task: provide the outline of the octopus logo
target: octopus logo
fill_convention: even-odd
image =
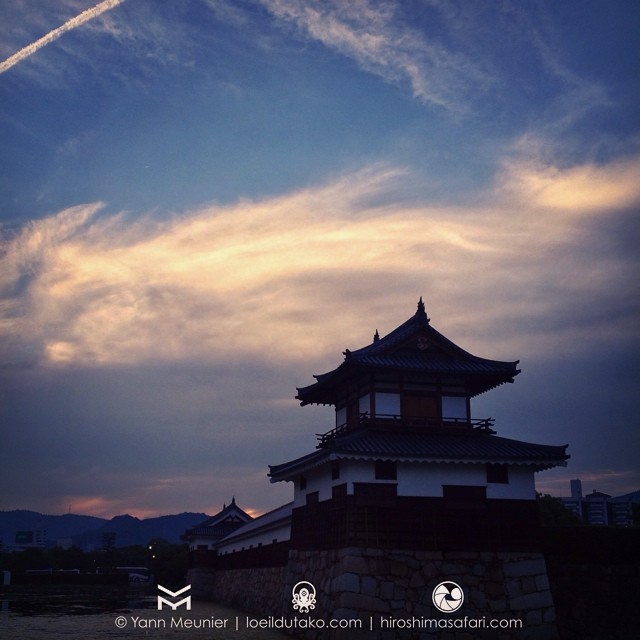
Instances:
[[[437,585],[433,591],[432,600],[435,607],[440,611],[446,613],[451,613],[456,611],[462,606],[464,599],[463,591],[459,585],[450,581],[446,581]]]
[[[300,613],[306,613],[315,608],[316,598],[316,591],[314,586],[310,583],[305,581],[300,581],[292,589],[293,600],[292,598],[293,608],[300,611]]]

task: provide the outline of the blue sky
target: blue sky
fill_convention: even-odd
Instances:
[[[518,381],[475,400],[476,417],[494,416],[500,436],[569,446],[570,466],[536,476],[539,490],[567,494],[569,478],[582,477],[584,487],[617,495],[640,488],[638,405],[638,206],[640,202],[639,49],[640,6],[633,2],[520,2],[219,0],[21,1],[0,3],[0,261],[0,417],[3,427],[1,509],[31,508],[47,512],[154,515],[188,510],[214,512],[234,494],[241,505],[259,512],[289,500],[290,487],[267,483],[267,466],[310,452],[316,434],[332,427],[330,408],[298,407],[294,391],[341,362],[341,351],[368,345],[376,328],[383,336],[410,316],[422,295],[435,328],[480,357],[522,361]]]

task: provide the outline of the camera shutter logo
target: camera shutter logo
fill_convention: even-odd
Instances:
[[[292,601],[294,609],[298,610],[302,613],[308,613],[310,610],[315,609],[316,597],[316,592],[315,588],[311,583],[304,581],[300,581],[293,587],[292,592],[293,597]]]
[[[462,606],[464,599],[464,595],[462,589],[456,582],[446,581],[437,585],[433,590],[432,599],[434,606],[440,611],[446,613],[451,613],[456,611]]]
[[[163,610],[163,604],[168,605],[174,611],[181,605],[185,604],[187,610],[191,611],[191,595],[189,595],[177,602],[173,602],[164,598],[164,597],[158,594],[157,601],[157,610]],[[173,598],[176,598],[191,589],[191,584],[175,592],[173,592],[158,584],[158,590],[159,590],[167,594]]]

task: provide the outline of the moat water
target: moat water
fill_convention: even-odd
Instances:
[[[175,610],[165,606],[158,611],[156,594],[148,589],[83,589],[79,587],[68,589],[39,587],[4,589],[0,594],[0,638],[20,640],[86,640],[147,638],[157,640],[206,640],[281,640],[286,637],[275,629],[259,628],[260,621],[242,612],[214,603],[193,600],[189,611],[184,604]]]

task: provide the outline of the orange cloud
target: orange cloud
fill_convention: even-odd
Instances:
[[[502,332],[503,357],[518,357],[524,348],[533,352],[563,338],[559,335],[522,336],[522,326],[515,332],[516,319],[547,316],[562,297],[583,296],[604,286],[612,272],[624,280],[624,258],[612,255],[596,260],[582,244],[581,200],[589,200],[592,212],[625,206],[640,194],[640,180],[631,181],[640,166],[638,161],[604,167],[580,167],[565,171],[508,166],[499,191],[481,205],[462,207],[410,204],[375,205],[376,200],[406,176],[397,169],[377,166],[338,178],[330,183],[263,200],[200,208],[160,224],[144,218],[132,223],[125,215],[95,217],[100,205],[79,206],[26,226],[18,237],[7,242],[1,262],[5,289],[19,292],[2,300],[0,330],[6,339],[5,362],[31,354],[48,364],[106,364],[188,359],[220,360],[246,355],[256,358],[288,360],[323,356],[343,349],[343,327],[349,325],[351,338],[367,342],[377,327],[382,332],[393,327],[415,298],[422,294],[446,316],[449,328],[465,327],[468,348],[482,350],[483,335],[510,309],[515,329]],[[563,293],[550,299],[543,289],[549,281]],[[589,198],[579,191],[590,188]],[[372,316],[380,326],[370,326]]]

